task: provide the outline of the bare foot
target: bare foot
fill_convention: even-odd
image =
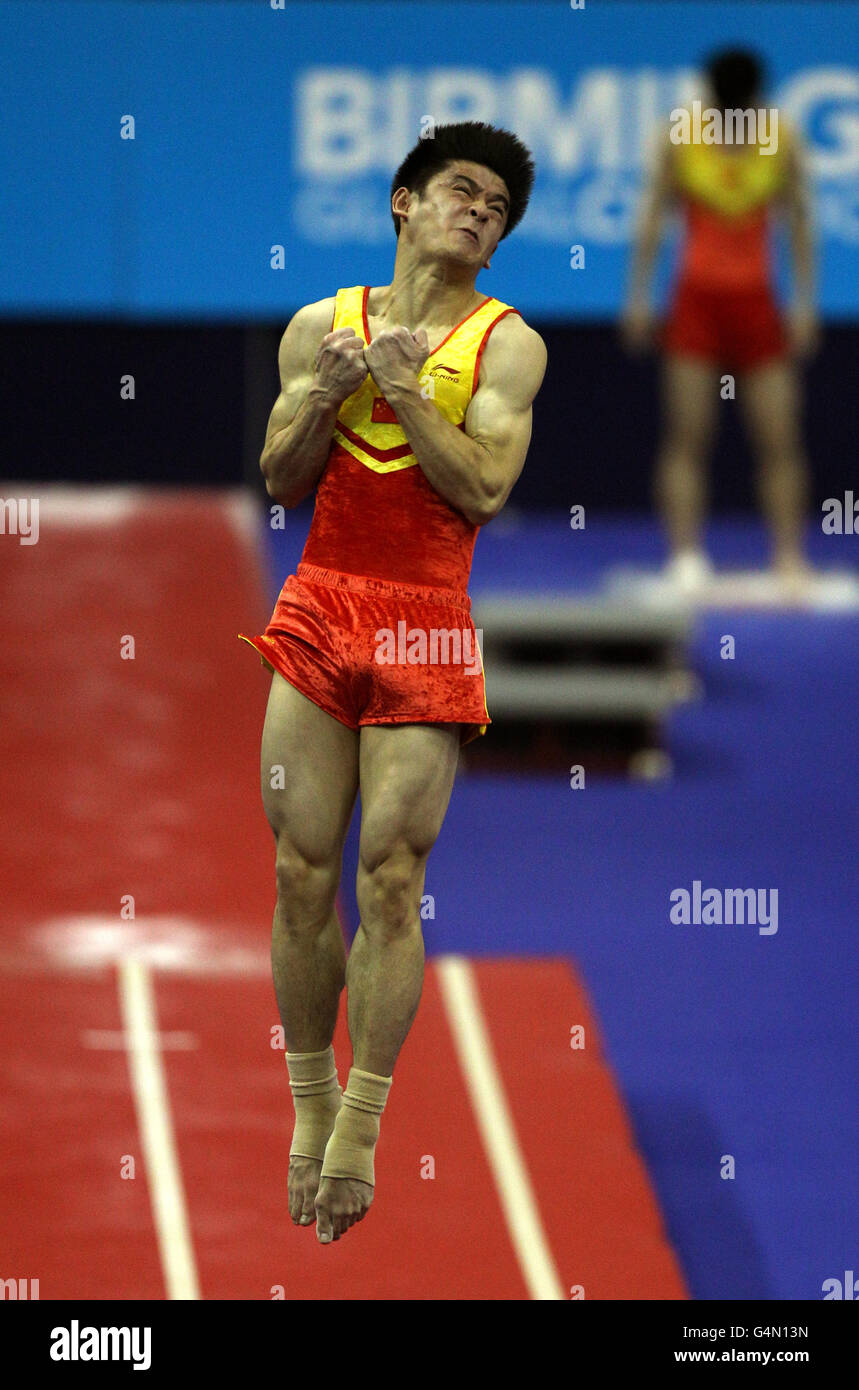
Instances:
[[[290,1216],[294,1224],[309,1225],[317,1218],[314,1204],[319,1185],[322,1166],[322,1160],[296,1155],[290,1157],[288,1175],[288,1207]]]
[[[373,1200],[374,1188],[371,1184],[353,1178],[324,1178],[320,1182],[315,1202],[317,1237],[321,1244],[337,1240],[354,1224],[364,1218]]]

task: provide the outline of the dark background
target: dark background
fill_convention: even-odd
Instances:
[[[268,414],[278,392],[277,347],[290,312],[281,323],[260,326],[156,325],[102,321],[5,321],[0,326],[4,405],[2,474],[22,481],[119,482],[166,485],[230,485],[259,480],[258,465]],[[658,363],[654,355],[633,359],[621,349],[614,324],[548,325],[531,321],[548,343],[548,372],[535,405],[533,437],[528,462],[512,498],[522,509],[568,509],[575,502],[598,511],[637,511],[650,508],[650,485],[659,419]],[[813,480],[812,507],[850,487],[858,428],[859,327],[828,324],[819,356],[806,368],[806,433]],[[714,459],[713,499],[715,511],[748,511],[755,507],[750,461],[738,416],[739,402],[724,402]],[[120,378],[129,373],[135,377],[135,402],[120,400]]]

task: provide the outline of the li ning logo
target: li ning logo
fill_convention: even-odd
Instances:
[[[404,619],[397,622],[396,634],[391,628],[377,630],[375,637],[376,646],[375,659],[378,664],[423,665],[463,665],[466,674],[473,675],[482,672],[482,665],[479,642],[482,638],[482,629],[428,629],[408,628]]]

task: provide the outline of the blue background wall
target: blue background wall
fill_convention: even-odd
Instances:
[[[694,66],[710,49],[731,39],[763,49],[771,65],[772,96],[807,138],[823,245],[822,306],[829,317],[855,314],[859,300],[859,9],[845,4],[595,3],[575,12],[567,3],[435,4],[251,4],[19,3],[0,4],[0,50],[4,55],[4,115],[0,135],[3,188],[0,312],[270,318],[349,283],[388,283],[395,243],[387,195],[392,172],[419,135],[421,120],[486,119],[512,128],[533,150],[539,171],[529,214],[477,284],[543,321],[615,314],[625,279],[629,239],[649,140],[673,106],[696,91]],[[586,269],[571,271],[569,247],[584,245]],[[134,116],[135,140],[120,139],[121,118]],[[271,247],[285,247],[284,269],[270,268]]]

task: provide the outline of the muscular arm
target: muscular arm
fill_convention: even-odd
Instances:
[[[278,357],[281,391],[270,414],[260,464],[269,497],[288,507],[296,506],[317,483],[327,459],[339,404],[321,385],[316,376],[315,356],[322,340],[330,328],[334,309],[334,298],[327,298],[299,309],[291,320],[281,340]]]
[[[532,404],[543,380],[547,357],[544,341],[516,315],[509,315],[496,326],[487,342],[481,361],[478,387],[467,409],[463,431],[443,417],[431,400],[422,397],[419,377],[386,393],[425,476],[439,494],[475,525],[484,525],[501,510],[524,465],[531,434]]]

